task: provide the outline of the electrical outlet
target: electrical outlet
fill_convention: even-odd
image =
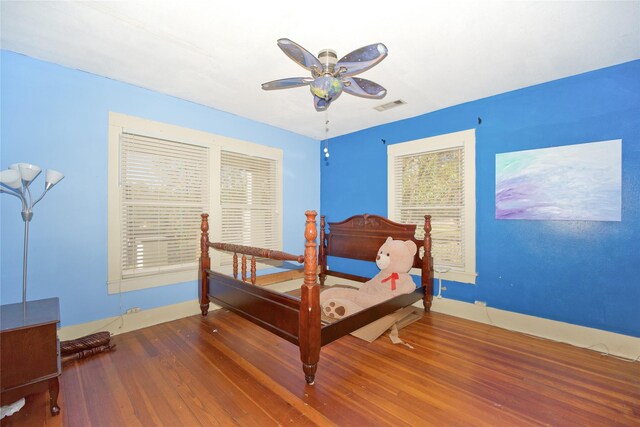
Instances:
[[[475,300],[474,304],[479,306],[486,307],[487,305],[488,304],[484,301]]]
[[[126,310],[125,314],[132,314],[137,313],[141,311],[140,307],[134,307],[127,310]]]

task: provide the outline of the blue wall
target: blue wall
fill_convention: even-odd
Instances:
[[[31,228],[28,299],[60,296],[63,326],[119,315],[122,309],[137,306],[147,309],[197,298],[194,282],[110,296],[106,290],[107,262],[107,139],[108,111],[113,111],[282,148],[284,152],[284,242],[286,251],[297,252],[302,245],[303,211],[321,207],[330,222],[365,212],[387,215],[387,173],[386,144],[390,144],[472,128],[477,128],[477,285],[448,283],[444,297],[471,302],[481,299],[493,307],[640,337],[640,88],[640,60],[456,106],[436,112],[332,139],[330,164],[320,161],[316,141],[239,117],[101,77],[2,51],[0,75],[1,83],[0,169],[21,160],[64,171],[66,177],[35,209]],[[623,139],[623,167],[622,222],[554,221],[494,220],[495,153],[607,140]],[[3,194],[0,198],[0,298],[3,304],[21,300],[23,224],[17,199]],[[320,177],[308,188],[303,188],[302,176]],[[44,178],[39,177],[34,188],[38,194]]]
[[[381,140],[390,144],[468,129],[476,127],[477,267],[478,274],[476,285],[449,283],[443,297],[469,302],[476,300],[487,301],[487,306],[565,322],[640,337],[640,60],[506,93],[343,136],[330,141],[331,161],[321,165],[321,207],[328,221],[340,220],[357,213],[387,214],[387,147]],[[495,220],[495,154],[499,153],[607,140],[623,139],[622,222]]]
[[[115,295],[107,295],[107,155],[108,113],[112,111],[281,148],[284,153],[284,250],[298,254],[304,243],[304,211],[310,209],[319,210],[320,190],[317,141],[233,115],[101,77],[51,64],[6,51],[1,52],[1,132],[0,168],[5,169],[14,162],[27,162],[62,171],[67,176],[36,206],[30,228],[28,287],[28,300],[60,296],[62,325],[67,326],[118,315],[123,310],[136,306],[146,309],[198,298],[195,282]],[[0,299],[3,304],[22,301],[22,252],[23,226],[18,199],[4,194],[0,198],[1,228]],[[37,196],[44,186],[44,177],[38,177],[33,186]]]

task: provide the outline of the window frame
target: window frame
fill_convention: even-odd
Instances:
[[[436,273],[437,277],[452,281],[474,284],[477,276],[476,267],[476,207],[475,184],[476,178],[475,157],[475,129],[461,131],[389,145],[387,149],[388,175],[388,213],[390,220],[399,221],[396,215],[395,159],[400,156],[417,155],[462,147],[464,151],[464,214],[465,218],[464,241],[464,271],[450,270],[443,273]],[[414,268],[411,274],[419,274]],[[418,223],[418,227],[423,225]]]
[[[211,241],[218,241],[222,233],[222,211],[220,201],[220,187],[221,151],[228,151],[275,160],[277,164],[277,196],[278,234],[277,238],[278,250],[282,250],[283,234],[283,217],[282,213],[283,195],[283,182],[282,178],[283,158],[282,149],[249,142],[201,131],[149,120],[110,111],[108,130],[108,259],[107,283],[108,293],[112,294],[187,282],[197,280],[198,260],[181,270],[122,279],[121,238],[121,216],[122,208],[120,202],[120,144],[121,134],[126,132],[149,137],[207,147],[209,152],[209,220]],[[220,257],[213,256],[211,268],[224,273],[231,273],[232,266],[220,266]],[[258,265],[258,269],[273,267],[269,265]]]

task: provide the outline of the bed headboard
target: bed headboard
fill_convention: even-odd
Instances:
[[[390,235],[394,240],[413,240],[419,248],[415,257],[413,267],[422,268],[422,260],[419,255],[421,246],[430,254],[431,245],[430,228],[430,217],[425,215],[425,240],[419,240],[415,238],[416,225],[401,224],[377,215],[364,214],[353,216],[341,222],[329,222],[329,232],[325,234],[325,217],[321,216],[321,245],[325,250],[323,255],[370,261],[375,261],[378,249]]]

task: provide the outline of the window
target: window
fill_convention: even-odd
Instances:
[[[198,254],[198,240],[199,214],[209,210],[209,156],[207,147],[164,140],[123,132],[121,136],[120,163],[121,255],[121,275],[123,279],[143,276],[190,267]]]
[[[108,293],[114,293],[189,281],[197,279],[197,264],[199,255],[200,213],[209,213],[210,235],[211,240],[255,246],[278,250],[282,249],[281,205],[282,201],[282,150],[115,113],[110,113],[109,126],[108,259]],[[229,258],[212,257],[212,269],[229,263]]]
[[[426,213],[431,215],[434,264],[436,268],[449,269],[442,275],[443,279],[475,284],[475,129],[459,132],[392,145],[388,146],[388,171],[389,189],[388,210],[390,219],[402,223],[418,224],[419,231],[418,239],[423,237],[422,227]]]
[[[220,194],[222,226],[222,241],[245,245],[280,250],[280,211],[278,207],[278,164],[276,160],[222,150],[221,155]],[[232,255],[222,256],[221,264],[226,265],[232,263]]]

